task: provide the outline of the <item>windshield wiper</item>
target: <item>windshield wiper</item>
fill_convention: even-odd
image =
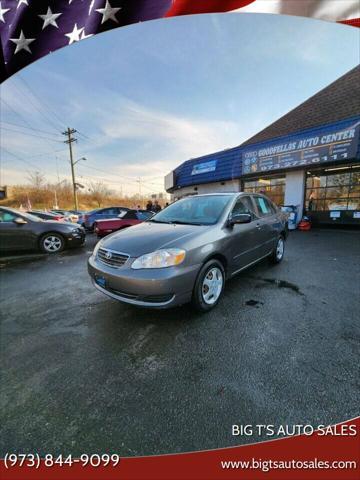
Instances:
[[[166,224],[170,224],[174,222],[166,221],[162,221],[154,219],[149,219],[145,221],[147,221],[148,222],[159,223]]]
[[[188,222],[177,220],[173,220],[175,221],[171,221],[170,223],[183,225],[195,225],[199,226],[204,224],[192,222]]]

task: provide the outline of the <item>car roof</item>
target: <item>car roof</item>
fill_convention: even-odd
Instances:
[[[266,194],[264,194],[256,192],[249,192],[238,191],[234,192],[218,192],[202,194],[198,194],[190,195],[182,197],[182,199],[186,198],[195,197],[195,198],[211,196],[229,196],[236,197],[240,195],[251,195],[266,196]]]
[[[11,208],[13,207],[0,206],[1,209],[7,210],[14,213],[18,213],[20,214],[22,213],[19,209]]]
[[[213,196],[234,196],[240,195],[238,194],[243,192],[215,192],[213,193],[199,194],[189,195],[185,197],[182,197],[182,199],[187,198],[191,198],[196,197],[194,198]]]

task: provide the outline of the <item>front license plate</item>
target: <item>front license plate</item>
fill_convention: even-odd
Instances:
[[[100,276],[95,276],[95,282],[100,286],[103,288],[106,288],[106,279],[104,277]]]

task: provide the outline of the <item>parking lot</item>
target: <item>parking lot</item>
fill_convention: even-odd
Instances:
[[[209,449],[256,441],[262,437],[231,437],[231,424],[328,424],[351,418],[359,414],[359,294],[360,232],[341,230],[314,230],[290,233],[284,260],[279,266],[270,266],[266,260],[228,282],[222,303],[209,314],[197,314],[188,306],[166,311],[142,310],[113,301],[94,290],[89,280],[85,263],[95,244],[95,237],[89,234],[85,248],[67,251],[56,256],[45,256],[16,264],[2,262],[1,353],[2,384],[1,405],[1,457],[7,452],[72,453],[116,452],[127,456]]]

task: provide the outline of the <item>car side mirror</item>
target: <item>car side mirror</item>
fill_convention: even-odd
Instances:
[[[250,223],[252,220],[252,216],[249,214],[236,214],[231,216],[230,215],[229,222],[230,226],[232,226],[236,224],[241,224]]]
[[[16,218],[12,221],[18,225],[22,225],[27,224],[27,221],[24,219],[20,217],[18,217]]]

